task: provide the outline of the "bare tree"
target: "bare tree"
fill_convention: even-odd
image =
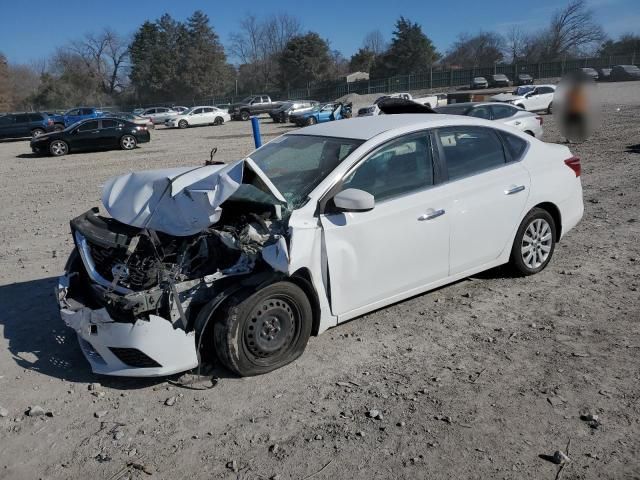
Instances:
[[[241,78],[249,88],[267,88],[275,83],[277,77],[278,61],[280,56],[288,42],[294,37],[300,34],[301,30],[300,22],[296,18],[286,14],[274,15],[263,20],[259,20],[253,15],[247,14],[241,22],[239,31],[231,34],[229,49],[232,55],[239,59],[242,74]]]
[[[447,64],[453,65],[472,66],[491,65],[495,62],[502,60],[505,47],[505,42],[502,36],[494,32],[479,32],[478,34],[472,35],[465,33],[459,35],[446,56],[443,61]]]
[[[551,59],[556,59],[566,56],[578,55],[594,47],[605,39],[605,35],[601,26],[595,22],[592,10],[588,9],[586,0],[571,0],[564,9],[557,11],[553,16],[546,35],[545,44],[546,56]]]
[[[507,32],[505,36],[505,56],[509,58],[512,63],[516,63],[519,59],[523,57],[523,49],[524,51],[526,37],[524,33],[518,25],[513,25]]]
[[[5,56],[0,52],[0,111],[5,111],[11,109],[12,99],[12,93],[10,89],[9,70],[8,63]]]
[[[363,42],[363,47],[364,49],[372,52],[376,55],[380,55],[386,51],[388,46],[385,40],[383,35],[380,30],[373,30],[365,35]]]

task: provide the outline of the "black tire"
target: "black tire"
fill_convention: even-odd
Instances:
[[[214,120],[214,121],[213,125],[216,126],[222,125],[224,122],[223,118],[221,117],[216,117]]]
[[[551,214],[545,210],[538,208],[533,208],[524,218],[520,225],[516,234],[512,248],[510,259],[510,265],[516,274],[523,276],[535,274],[543,270],[549,263],[554,253],[556,241],[556,227],[555,222]],[[538,234],[535,225],[544,225],[545,222],[549,231],[540,228],[540,234]],[[531,256],[526,254],[525,251],[529,246],[533,256],[533,262]],[[546,253],[546,257],[542,258],[538,257],[539,262],[536,261],[536,256],[542,253]],[[551,235],[547,242],[542,240],[547,238],[547,234]],[[532,236],[532,231],[537,234]],[[544,251],[548,247],[548,252]]]
[[[65,141],[61,140],[55,140],[50,143],[49,147],[49,151],[51,155],[57,157],[65,155],[69,152],[69,145]]]
[[[120,140],[120,145],[123,150],[132,150],[136,148],[137,144],[137,139],[132,135],[123,135]]]
[[[312,309],[306,294],[295,284],[288,282],[276,282],[252,294],[238,294],[231,297],[214,325],[213,333],[215,350],[219,360],[230,370],[241,376],[252,376],[267,373],[291,363],[303,354],[308,341],[312,326]]]
[[[188,127],[188,122],[185,120],[181,120],[178,122],[178,126],[180,129],[184,129]]]
[[[306,124],[307,126],[311,126],[317,123],[317,121],[315,117],[312,116],[308,118]]]
[[[547,113],[550,114],[554,113],[553,112],[553,107],[552,109],[553,103],[551,102],[548,107],[547,109]]]
[[[38,128],[36,128],[31,131],[32,137],[32,138],[36,138],[46,133],[44,129]]]
[[[250,116],[250,112],[246,110],[242,110],[240,113],[240,117],[242,121],[246,121],[249,120]]]
[[[535,137],[534,133],[532,131],[528,131],[528,130],[523,133],[525,133],[533,137]]]

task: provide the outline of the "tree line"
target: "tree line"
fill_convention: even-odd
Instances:
[[[274,15],[264,18],[246,14],[224,47],[205,12],[197,11],[184,21],[179,21],[166,14],[153,21],[145,21],[129,39],[111,28],[89,34],[57,49],[47,60],[26,65],[8,63],[0,52],[0,111],[39,108],[59,108],[72,105],[145,104],[175,100],[187,101],[214,95],[291,89],[331,82],[351,72],[364,71],[376,78],[423,73],[434,67],[453,68],[483,66],[499,63],[554,61],[588,55],[614,55],[640,51],[640,35],[626,34],[615,40],[608,38],[584,0],[569,0],[569,4],[553,13],[546,28],[527,32],[514,25],[505,35],[489,31],[460,34],[447,51],[440,52],[419,24],[403,16],[397,19],[391,38],[387,40],[379,30],[370,31],[364,38],[361,47],[348,60],[317,32],[305,31],[297,18],[287,14]]]

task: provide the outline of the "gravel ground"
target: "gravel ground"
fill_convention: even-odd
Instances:
[[[603,124],[589,141],[571,148],[582,159],[586,217],[564,238],[547,270],[530,278],[509,278],[500,268],[367,315],[312,338],[305,354],[296,363],[264,377],[237,379],[216,368],[217,386],[207,390],[179,387],[171,379],[141,380],[92,376],[73,335],[59,320],[52,290],[71,247],[68,220],[98,203],[102,183],[108,178],[130,170],[202,163],[213,145],[218,147],[218,158],[228,161],[249,153],[253,146],[248,122],[170,132],[161,128],[152,133],[153,141],[132,152],[114,151],[71,155],[61,159],[31,157],[26,141],[0,143],[0,479],[44,478],[208,478],[285,479],[360,478],[444,478],[555,479],[560,467],[540,457],[562,449],[570,458],[561,471],[562,479],[640,478],[640,241],[640,83],[600,84]],[[545,116],[546,141],[560,141],[553,116]],[[264,119],[263,131],[268,139],[288,129]]]

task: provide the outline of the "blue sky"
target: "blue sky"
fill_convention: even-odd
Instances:
[[[166,12],[178,19],[184,19],[199,8],[209,15],[212,24],[225,45],[244,13],[250,12],[260,16],[283,11],[299,18],[305,30],[314,30],[330,41],[332,48],[340,50],[347,58],[361,46],[363,36],[371,30],[380,29],[388,40],[391,36],[394,21],[398,16],[403,15],[419,23],[441,51],[445,50],[461,31],[473,33],[479,30],[496,30],[503,33],[513,24],[518,24],[523,30],[535,30],[545,25],[550,15],[562,2],[555,0],[512,1],[498,0],[344,0],[251,0],[241,1],[199,0],[111,0],[107,1],[77,0],[50,1],[32,0],[25,2],[0,0],[0,49],[12,63],[23,63],[47,57],[54,49],[88,32],[96,31],[108,26],[123,34],[132,34],[143,21],[157,18]],[[640,0],[588,0],[598,19],[609,35],[614,36],[627,32],[640,33]]]

